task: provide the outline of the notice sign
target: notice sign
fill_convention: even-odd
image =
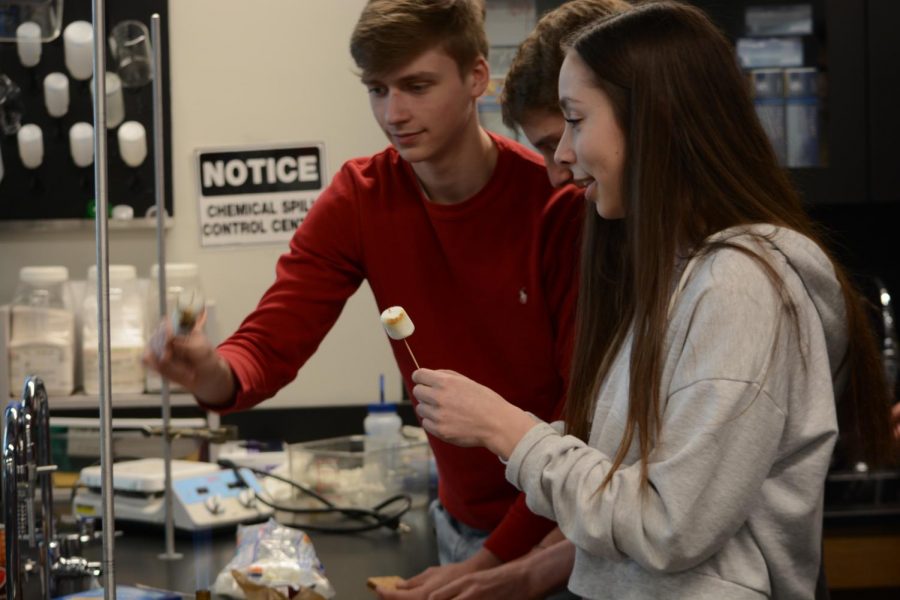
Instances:
[[[316,144],[271,148],[201,150],[197,152],[199,184],[200,234],[202,246],[223,246],[268,243],[282,243],[289,240],[302,222],[324,186],[324,145]]]

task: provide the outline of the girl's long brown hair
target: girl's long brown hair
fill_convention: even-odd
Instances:
[[[630,366],[629,414],[624,436],[604,485],[608,483],[637,437],[641,458],[643,481],[646,485],[648,459],[660,429],[662,355],[668,321],[667,308],[679,259],[679,249],[705,253],[704,242],[710,235],[739,224],[768,223],[792,229],[824,245],[785,172],[780,166],[758,119],[729,41],[700,10],[677,2],[647,3],[589,26],[567,44],[592,70],[596,85],[609,96],[628,143],[623,188],[627,217],[608,224],[590,210],[584,231],[577,319],[578,325],[569,393],[564,415],[567,432],[586,440],[598,393],[627,334],[634,327]],[[888,395],[882,365],[862,300],[842,268],[831,259],[843,292],[849,340],[845,362],[850,377],[837,406],[842,441],[853,455],[876,466],[889,461]],[[776,273],[761,255],[754,255],[785,300],[788,315],[794,310]]]

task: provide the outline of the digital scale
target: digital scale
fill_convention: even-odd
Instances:
[[[257,500],[256,494],[263,494],[264,490],[259,481],[249,469],[239,469],[245,483],[240,481],[231,469],[224,470],[212,463],[173,460],[171,464],[174,526],[178,529],[192,531],[233,526],[240,523],[262,521],[273,515],[273,509]],[[163,525],[165,520],[164,494],[165,488],[164,461],[158,457],[113,463],[114,508],[116,520]],[[76,515],[102,517],[101,466],[91,466],[80,472],[80,486],[73,499],[73,511]]]

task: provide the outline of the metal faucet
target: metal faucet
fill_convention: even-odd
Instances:
[[[51,463],[51,454],[48,397],[42,381],[36,377],[27,377],[24,387],[22,401],[11,401],[5,410],[2,455],[2,492],[6,538],[7,574],[6,592],[8,600],[24,600],[24,583],[28,574],[34,570],[35,565],[22,550],[22,543],[27,542],[30,550],[38,548],[37,568],[40,574],[42,598],[49,600],[58,590],[63,579],[94,577],[99,576],[99,563],[92,563],[71,557],[62,557],[54,526],[51,474],[57,467]],[[39,485],[41,492],[41,536],[37,534],[37,519],[34,502],[35,490]]]

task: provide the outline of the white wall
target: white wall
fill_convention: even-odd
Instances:
[[[232,333],[273,280],[276,259],[286,248],[286,244],[217,249],[199,247],[195,151],[200,148],[324,141],[329,178],[346,159],[379,151],[387,142],[372,118],[363,86],[358,82],[348,48],[349,37],[366,0],[169,0],[172,142],[174,225],[165,235],[168,262],[198,262],[207,296],[216,300],[221,335]],[[388,400],[399,401],[402,384],[367,284],[348,302],[342,317],[294,382],[262,406],[365,404],[377,398],[378,373],[386,374]],[[84,278],[87,266],[94,263],[96,252],[92,225],[80,231],[28,233],[0,232],[0,304],[12,299],[19,267],[29,264],[62,264],[69,267],[72,278]],[[533,0],[490,0],[487,32],[493,44],[516,44],[527,33],[534,18]],[[110,263],[136,264],[140,276],[148,278],[150,265],[157,260],[154,230],[114,230],[110,230]]]
[[[355,75],[347,46],[352,28],[365,2],[361,0],[192,0],[170,2],[170,53],[173,148],[174,225],[167,233],[167,260],[199,262],[207,297],[216,299],[220,328],[225,336],[236,328],[274,278],[274,264],[287,244],[219,249],[199,247],[195,152],[197,148],[324,141],[329,178],[346,158],[373,153],[387,144],[370,114],[365,91]],[[295,405],[362,404],[377,399],[378,373],[386,373],[388,400],[400,400],[400,377],[378,318],[378,312],[368,287],[364,285],[348,304],[336,326],[294,382],[261,408]],[[78,232],[0,233],[0,303],[12,298],[19,267],[26,264],[61,264],[69,266],[72,278],[83,278],[87,266],[95,261],[93,229]],[[156,254],[154,231],[114,231],[110,231],[110,262],[136,264],[140,275],[146,277]]]
[[[168,252],[174,258],[191,258],[199,262],[209,296],[216,298],[224,335],[236,328],[274,278],[274,265],[285,244],[222,250],[199,248],[194,152],[197,148],[261,143],[324,142],[329,178],[347,158],[373,153],[387,144],[371,115],[365,90],[358,80],[348,48],[349,37],[365,0],[258,0],[254,2],[212,0],[170,1],[173,149],[176,228],[169,237]],[[389,399],[400,400],[400,378],[368,287],[364,286],[349,302],[340,320],[295,381],[263,406],[366,403],[377,399],[378,373],[386,373]]]

